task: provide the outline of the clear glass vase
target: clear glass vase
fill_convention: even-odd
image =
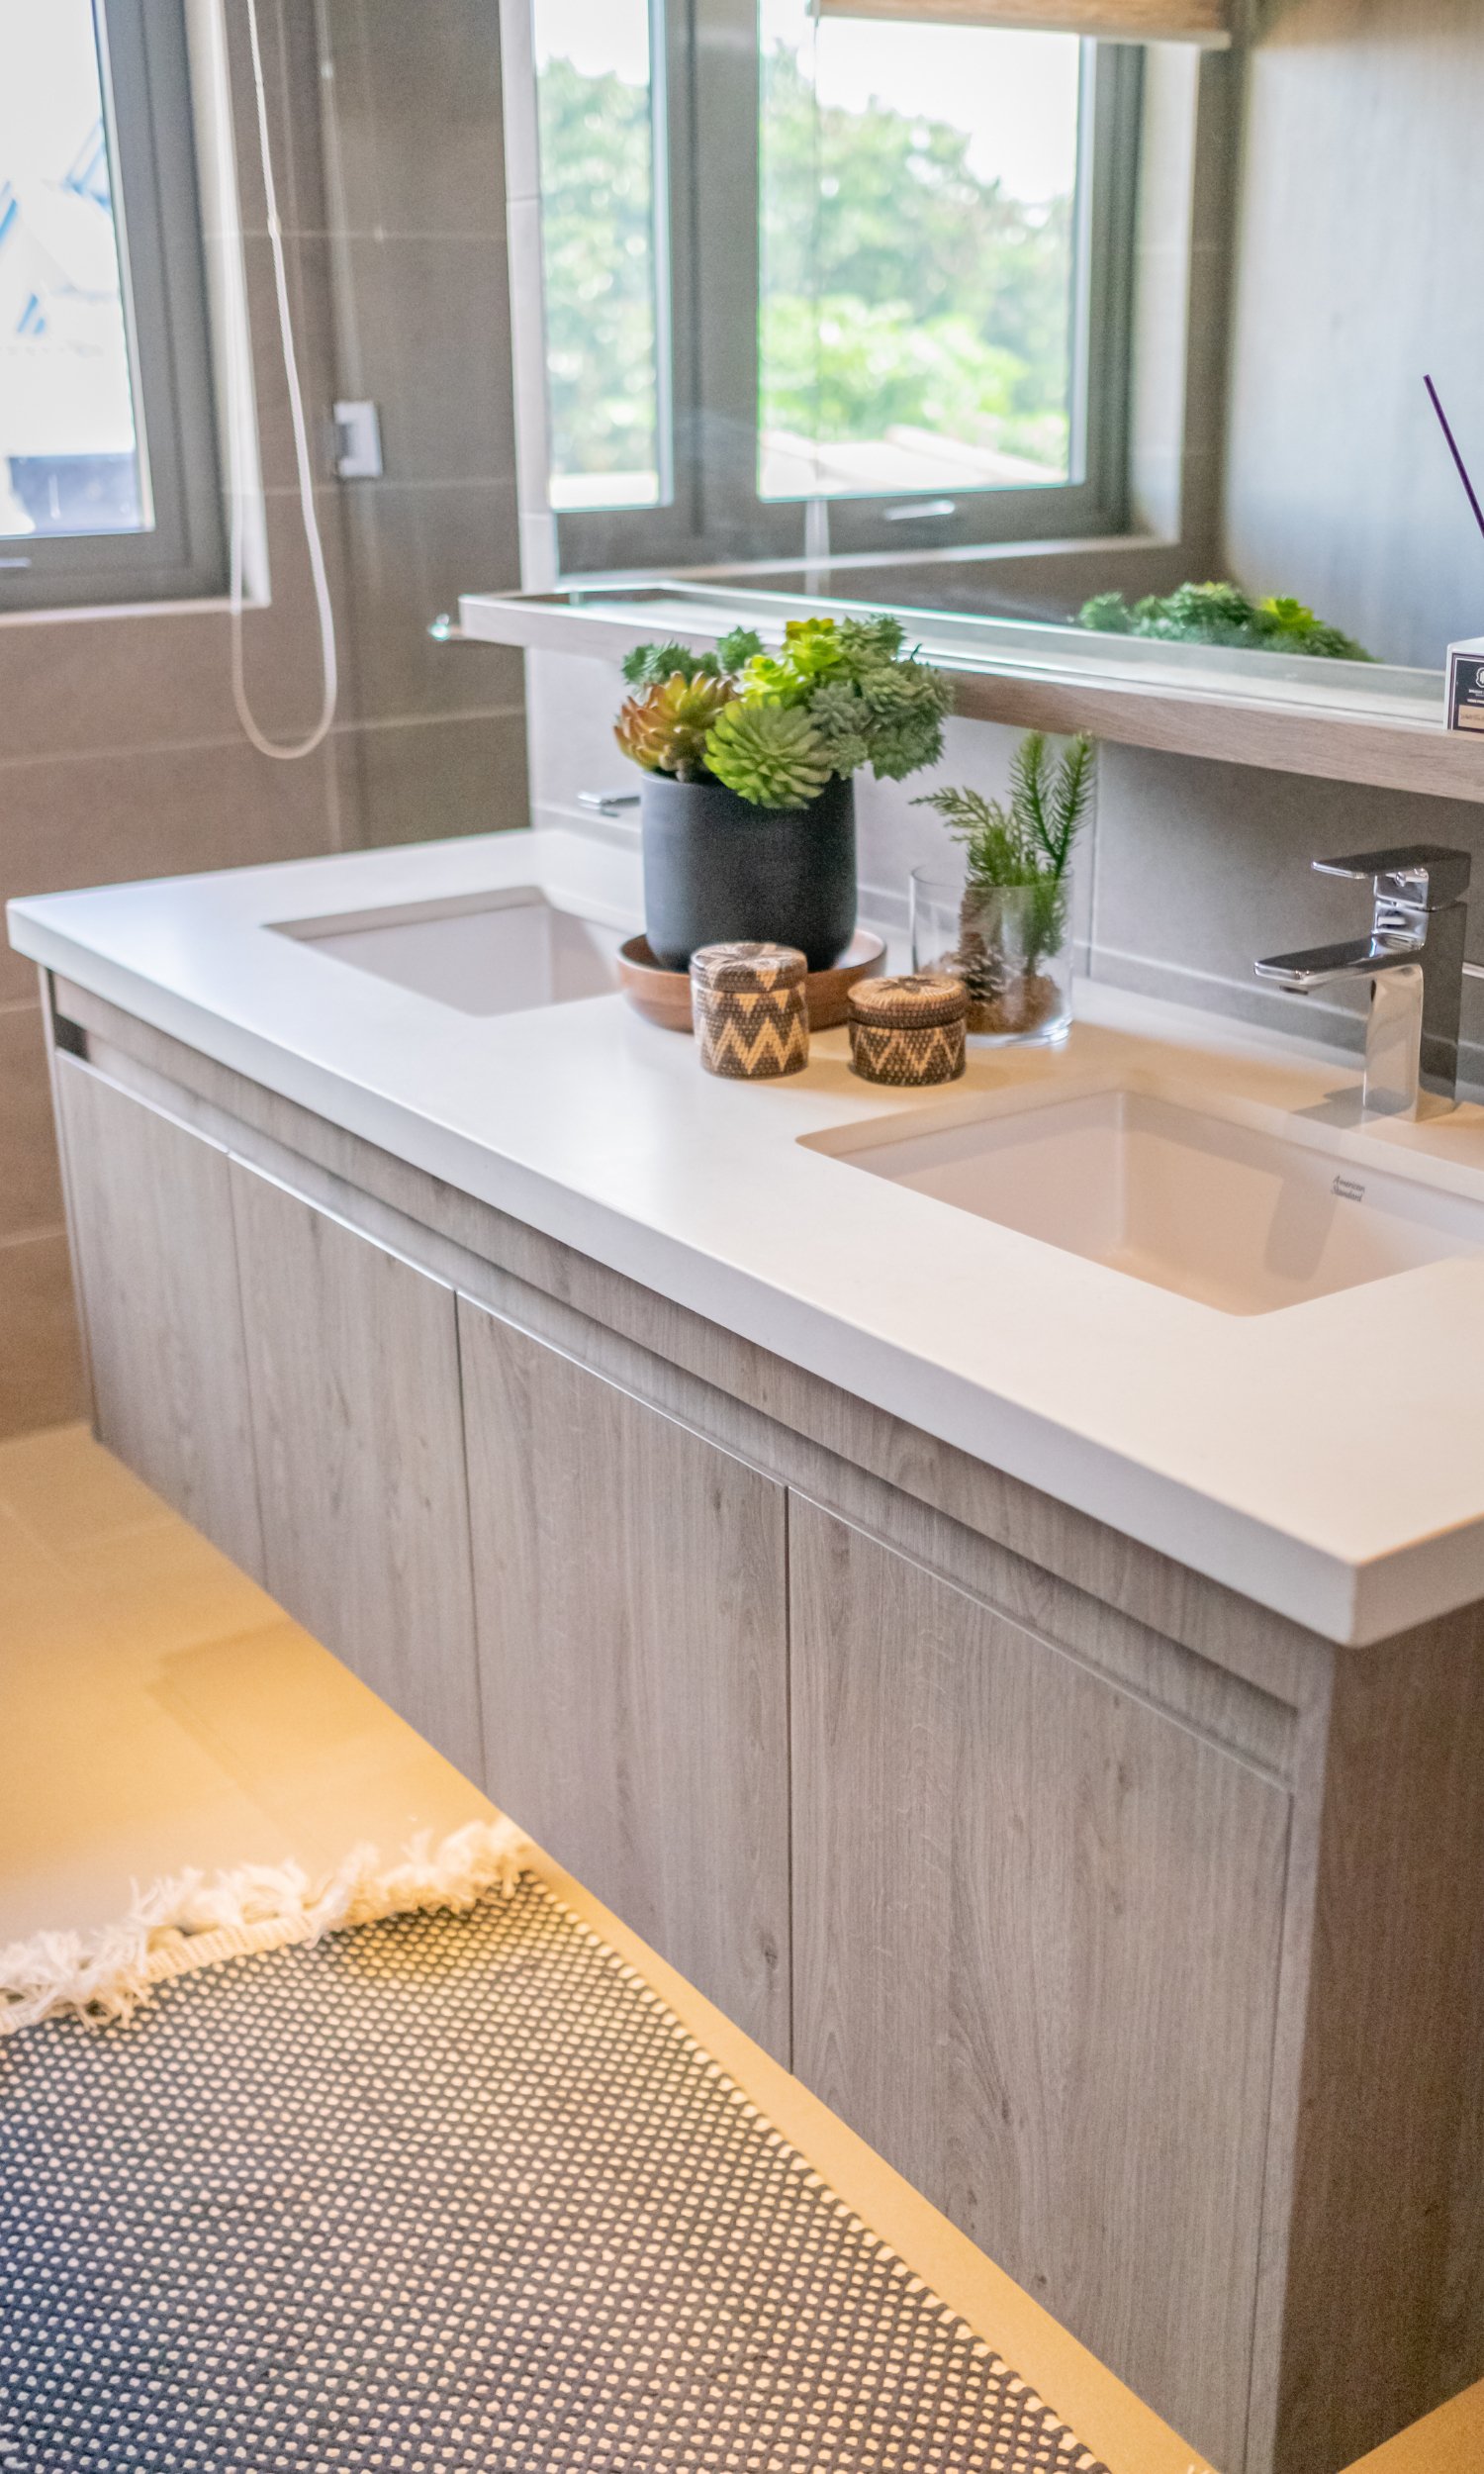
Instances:
[[[911,931],[913,971],[960,978],[971,999],[967,1027],[970,1039],[984,1044],[1060,1041],[1066,1037],[1071,1021],[1071,977],[1067,883],[985,889],[928,867],[911,872]]]

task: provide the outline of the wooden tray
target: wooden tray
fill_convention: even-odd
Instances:
[[[664,969],[656,963],[643,934],[630,937],[618,950],[619,985],[628,1001],[648,1019],[665,1028],[690,1033],[693,1029],[689,972]],[[805,983],[809,1027],[813,1032],[837,1026],[847,1019],[849,988],[862,978],[880,975],[885,967],[884,941],[873,931],[858,929],[840,960],[829,969],[809,974]]]

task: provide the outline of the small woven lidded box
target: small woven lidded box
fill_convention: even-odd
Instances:
[[[796,1073],[808,1063],[809,1045],[805,986],[807,962],[802,950],[771,943],[733,942],[700,947],[693,955],[690,967],[693,1018],[702,1066],[715,1075],[737,1079],[775,1079]]]
[[[927,1086],[956,1079],[965,1071],[968,996],[962,981],[946,976],[915,974],[862,981],[849,991],[849,1032],[852,1069],[863,1078],[882,1085]]]

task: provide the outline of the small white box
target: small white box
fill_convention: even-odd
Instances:
[[[1484,736],[1484,635],[1454,643],[1449,647],[1447,681],[1447,721],[1450,728],[1472,731]]]

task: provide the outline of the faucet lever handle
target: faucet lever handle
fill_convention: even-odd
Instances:
[[[1372,879],[1375,899],[1430,912],[1459,902],[1468,890],[1471,868],[1470,853],[1456,848],[1419,843],[1312,862],[1317,873],[1358,880]]]

